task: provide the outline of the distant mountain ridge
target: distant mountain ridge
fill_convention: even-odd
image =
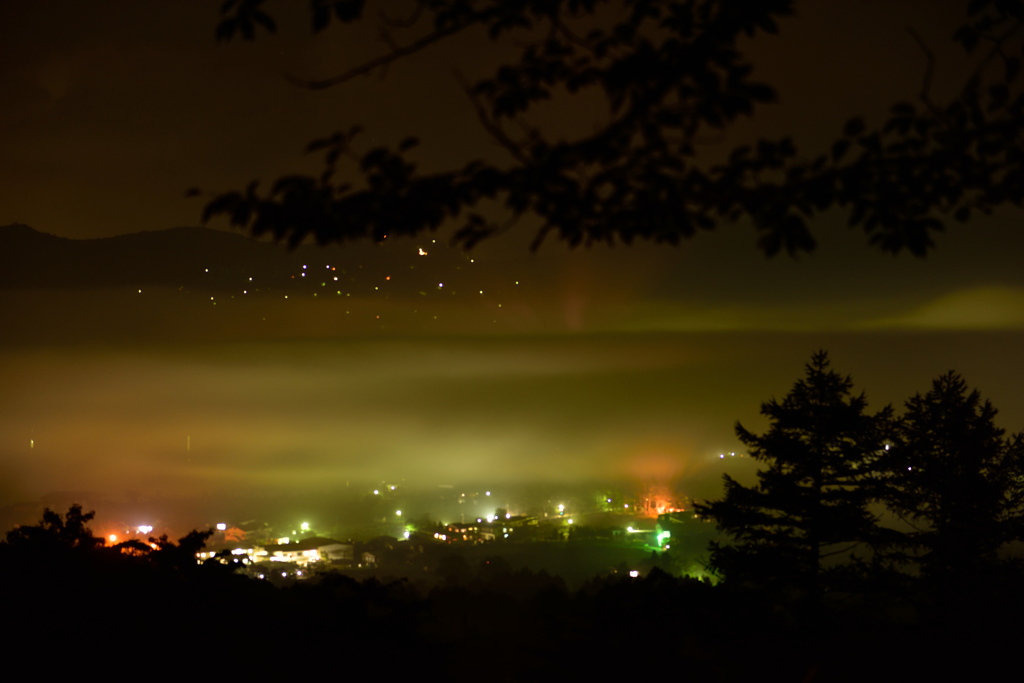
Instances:
[[[154,285],[172,287],[233,287],[251,276],[279,279],[286,272],[294,272],[295,264],[303,258],[304,248],[291,252],[280,245],[256,241],[243,236],[201,227],[185,227],[104,238],[78,240],[59,237],[37,231],[26,225],[14,224],[0,227],[0,288],[88,288]]]
[[[291,250],[282,244],[256,240],[244,235],[199,227],[183,227],[94,239],[69,239],[43,233],[23,224],[0,226],[0,290],[78,290],[158,287],[209,293],[217,291],[236,294],[299,291],[328,294],[332,288],[337,295],[418,296],[429,290],[450,295],[471,277],[464,267],[473,261],[463,251],[423,240],[432,258],[422,259],[427,252],[410,242],[382,244],[355,242],[325,246],[303,245]]]

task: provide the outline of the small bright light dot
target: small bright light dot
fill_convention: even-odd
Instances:
[[[443,283],[439,283],[438,286],[439,288],[443,287]]]
[[[286,577],[287,575],[287,573],[286,572],[282,572],[282,577]]]
[[[424,256],[428,253],[421,248],[419,248],[418,251],[419,255]]]
[[[108,538],[111,543],[116,542],[117,538],[118,537],[114,534],[110,534],[108,537]]]
[[[393,485],[391,485],[390,488],[391,490],[395,490],[396,487]]]
[[[397,516],[401,516],[402,515],[402,511],[400,510],[396,510],[396,514]]]
[[[483,291],[481,290],[478,292],[481,294],[483,294]],[[140,291],[141,293],[141,290]]]
[[[139,288],[138,293],[142,293],[142,290],[140,289]]]
[[[249,277],[249,281],[251,281],[254,279],[251,277]]]
[[[629,506],[630,505],[626,504],[625,503],[624,508],[628,508]]]
[[[489,496],[491,495],[491,492],[490,491],[486,491],[486,495]]]
[[[208,267],[206,270],[205,268],[205,272],[207,272],[208,274],[209,270]]]
[[[510,519],[511,518],[511,514],[510,513],[506,513],[505,517],[506,519]]]
[[[570,525],[574,524],[573,523],[573,519],[569,518],[567,522]]]
[[[287,299],[288,297],[288,295],[285,295],[284,298]]]
[[[631,578],[636,578],[639,576],[639,572],[636,570],[630,570],[629,574]]]
[[[333,280],[336,281],[338,280],[338,277],[336,276],[334,276]]]
[[[386,280],[388,281],[390,280],[390,276],[386,276]]]
[[[408,540],[410,536],[410,532],[409,531],[405,531],[404,533],[404,537]]]
[[[379,490],[375,490],[373,491],[374,495],[379,495]]]
[[[302,277],[304,277],[307,275],[304,273],[302,273]]]
[[[307,265],[303,265],[303,269],[306,269],[307,267]]]
[[[245,290],[244,289],[243,294],[247,294],[247,290]]]
[[[608,498],[607,501],[609,503],[613,502],[612,501],[612,499]]]
[[[227,527],[225,523],[219,523],[215,526],[217,530],[222,531],[226,530]]]

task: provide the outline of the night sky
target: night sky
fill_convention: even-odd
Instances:
[[[813,225],[820,245],[814,255],[767,260],[755,249],[753,229],[743,222],[677,247],[642,245],[571,249],[553,240],[531,255],[529,221],[467,253],[447,247],[447,232],[415,240],[305,252],[317,273],[353,273],[345,292],[241,295],[237,288],[90,288],[0,289],[0,505],[57,490],[174,495],[231,492],[325,491],[348,483],[404,479],[410,485],[607,479],[675,481],[692,497],[716,496],[722,471],[749,478],[750,460],[721,462],[719,452],[740,450],[732,424],[763,430],[759,402],[786,394],[814,350],[824,347],[875,409],[925,391],[940,373],[955,368],[999,408],[1001,425],[1014,432],[1024,427],[1024,273],[1019,212],[955,224],[926,259],[877,253],[835,213]],[[480,35],[461,36],[377,75],[320,93],[289,86],[282,73],[321,78],[384,50],[371,23],[310,36],[304,3],[276,3],[279,34],[248,43],[215,44],[218,1],[55,1],[0,4],[0,225],[19,223],[65,238],[99,238],[199,224],[205,196],[296,171],[317,172],[319,160],[300,153],[310,139],[361,123],[365,149],[416,134],[423,139],[415,158],[427,172],[502,154],[479,126],[452,70],[482,78],[507,54]],[[949,41],[963,2],[838,0],[803,4],[778,37],[749,45],[757,76],[779,88],[781,101],[707,146],[709,160],[754,136],[792,133],[815,153],[856,113],[879,121],[888,104],[918,93],[926,60],[904,27],[911,24],[938,56],[935,95],[952,92],[969,66]],[[567,137],[602,121],[601,102],[584,98],[547,104],[537,120]],[[184,190],[195,185],[207,194],[186,200]]]

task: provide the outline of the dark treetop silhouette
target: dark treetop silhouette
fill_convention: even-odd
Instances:
[[[722,163],[709,164],[697,154],[701,139],[726,129],[776,98],[772,86],[751,80],[752,66],[738,50],[739,40],[777,31],[777,20],[794,14],[793,0],[417,0],[409,17],[394,18],[392,4],[367,0],[311,0],[312,31],[366,20],[373,7],[379,8],[380,32],[391,50],[321,81],[289,77],[296,86],[317,90],[375,72],[463,31],[484,31],[492,41],[517,39],[518,60],[500,67],[492,77],[463,84],[483,127],[507,154],[503,166],[469,158],[462,167],[439,173],[420,173],[406,155],[419,141],[409,137],[396,147],[357,151],[358,125],[311,142],[306,151],[324,153],[324,171],[318,176],[283,176],[266,192],[253,182],[245,190],[219,195],[206,205],[204,220],[225,214],[234,226],[297,244],[310,235],[319,243],[420,234],[457,219],[456,242],[470,246],[530,215],[541,221],[534,248],[551,232],[571,244],[642,240],[675,243],[725,222],[749,219],[757,230],[759,248],[768,255],[814,250],[809,220],[832,207],[843,209],[872,245],[889,252],[927,253],[949,216],[965,222],[974,211],[989,212],[1004,204],[1020,205],[1024,195],[1024,94],[1020,87],[1019,31],[1024,21],[1022,0],[970,0],[964,23],[951,38],[969,53],[981,53],[976,70],[948,102],[933,101],[930,89],[935,64],[929,47],[918,39],[929,61],[916,101],[895,103],[881,128],[869,128],[861,118],[851,118],[825,153],[800,154],[789,137],[735,147]],[[559,139],[530,121],[530,113],[552,97],[573,97],[599,91],[608,105],[604,125],[572,140]],[[216,39],[253,39],[259,27],[274,33],[277,24],[264,10],[265,0],[226,0]],[[353,184],[338,179],[342,159],[355,161],[363,182]]]
[[[1011,542],[1024,539],[1024,433],[1004,438],[1005,431],[994,424],[996,410],[989,401],[982,402],[977,390],[968,392],[966,381],[951,371],[935,380],[929,393],[915,396],[906,402],[907,411],[899,423],[896,443],[883,460],[884,477],[883,500],[889,508],[912,526],[897,545],[897,554],[915,560],[923,577],[939,591],[961,591],[990,573],[999,563],[998,552]]]
[[[814,354],[805,375],[780,403],[774,399],[761,405],[761,413],[771,420],[768,432],[758,437],[737,424],[736,433],[754,458],[768,466],[758,473],[758,485],[747,488],[725,474],[725,499],[695,506],[699,514],[716,522],[735,544],[711,543],[710,565],[732,583],[751,582],[783,590],[792,589],[814,604],[822,591],[828,588],[836,567],[826,567],[827,558],[848,553],[859,544],[874,545],[877,521],[867,508],[873,496],[876,461],[885,450],[892,423],[892,409],[886,408],[874,415],[867,413],[865,396],[851,396],[852,381],[830,369],[826,352]]]

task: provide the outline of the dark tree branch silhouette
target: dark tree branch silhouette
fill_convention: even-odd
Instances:
[[[288,78],[299,86],[320,90],[375,72],[465,31],[480,30],[495,42],[525,35],[516,61],[501,66],[494,75],[465,87],[483,126],[510,154],[504,166],[477,159],[443,173],[421,173],[407,156],[418,140],[354,153],[350,142],[357,129],[339,135],[358,160],[358,184],[335,181],[337,159],[332,147],[312,144],[308,151],[325,151],[325,170],[319,177],[284,176],[263,192],[254,181],[246,190],[218,195],[205,208],[204,221],[223,214],[233,226],[296,244],[312,236],[319,244],[434,231],[450,221],[458,225],[453,240],[469,248],[529,214],[541,221],[534,249],[551,233],[572,245],[643,239],[673,244],[724,224],[749,219],[757,233],[757,245],[767,255],[812,251],[816,245],[809,223],[827,209],[842,209],[873,246],[887,252],[927,253],[949,220],[967,221],[972,214],[1024,202],[1024,92],[1020,86],[1020,58],[1009,52],[1024,21],[1024,0],[972,0],[953,39],[971,54],[982,42],[991,44],[961,92],[947,104],[933,102],[929,91],[936,63],[927,46],[912,32],[929,57],[919,101],[895,103],[885,124],[872,130],[861,118],[851,118],[825,153],[806,154],[789,137],[736,147],[722,164],[710,165],[697,154],[701,139],[726,130],[776,98],[773,87],[751,79],[752,67],[737,48],[739,40],[778,32],[778,21],[793,14],[794,0],[420,0],[408,20],[380,19],[389,51],[325,79]],[[608,105],[607,122],[592,134],[563,141],[525,122],[536,106],[555,97],[600,91]],[[218,40],[253,39],[259,26],[273,33],[277,25],[263,10],[266,0],[227,0],[216,33]],[[313,0],[310,6],[313,32],[366,20],[374,0]],[[392,30],[411,34],[403,43],[393,39]],[[523,137],[512,136],[505,126],[522,128]]]

